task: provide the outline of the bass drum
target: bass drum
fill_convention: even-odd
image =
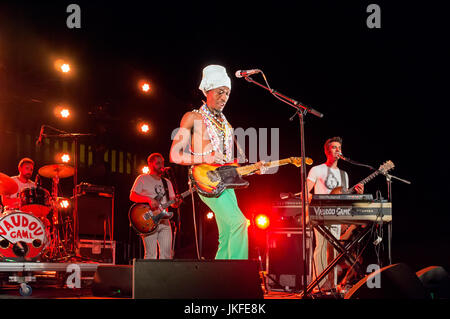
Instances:
[[[49,241],[49,234],[42,221],[38,218],[28,213],[16,210],[11,211],[5,211],[3,216],[0,219],[0,259],[4,261],[36,261],[47,248]]]

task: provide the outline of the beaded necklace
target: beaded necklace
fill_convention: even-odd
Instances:
[[[200,114],[206,126],[206,130],[208,134],[214,151],[219,152],[224,155],[224,161],[229,163],[232,159],[233,135],[233,130],[231,126],[225,117],[221,112],[219,116],[214,115],[209,109],[205,103],[199,110],[193,110]]]

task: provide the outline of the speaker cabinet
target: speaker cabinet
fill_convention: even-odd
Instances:
[[[303,261],[302,240],[302,233],[301,229],[277,229],[267,232],[267,243],[266,268],[268,275],[267,281],[270,289],[287,289],[299,290],[303,288],[303,278],[305,270]],[[311,239],[307,230],[306,247],[307,254],[310,254]],[[310,282],[311,278],[309,270],[311,266],[308,261],[306,272],[307,272],[307,281]],[[308,255],[306,255],[306,260],[309,260]]]
[[[106,236],[112,240],[113,238],[112,230],[114,229],[114,195],[103,196],[96,194],[87,193],[83,195],[78,195],[78,231],[80,238],[103,238]]]
[[[366,276],[350,289],[344,298],[347,299],[429,299],[429,296],[424,286],[417,276],[406,264],[400,263],[385,267]]]
[[[194,298],[201,299],[262,299],[263,295],[257,262],[248,260],[224,260],[204,261],[176,260],[151,260],[133,259],[133,298],[140,299],[190,299]]]
[[[99,265],[95,273],[94,278],[92,285],[92,291],[94,296],[107,297],[132,297],[132,275],[133,271],[132,266],[124,265]]]

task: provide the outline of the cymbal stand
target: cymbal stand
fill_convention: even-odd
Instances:
[[[77,254],[77,250],[79,241],[79,237],[78,230],[79,232],[78,221],[78,200],[76,186],[77,188],[78,181],[79,151],[79,138],[87,136],[95,136],[95,134],[86,133],[69,133],[57,130],[63,134],[47,135],[47,134],[42,136],[46,137],[69,138],[73,140],[75,144],[75,155],[74,153],[75,160],[74,171],[74,175],[73,182],[74,180],[73,197],[74,201],[73,218],[74,229],[73,230],[73,241],[71,249],[71,253],[72,257],[80,259],[87,259]]]

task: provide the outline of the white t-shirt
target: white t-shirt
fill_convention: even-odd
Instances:
[[[140,174],[136,179],[130,192],[135,192],[140,195],[150,197],[157,200],[162,204],[166,203],[167,201],[164,186],[162,180],[158,180],[154,178],[149,174]],[[166,179],[169,193],[169,199],[175,197],[175,196],[172,184],[168,179]]]
[[[2,201],[5,206],[5,209],[18,209],[20,205],[19,204],[15,205],[7,204],[5,198],[7,198],[14,199],[19,197],[19,193],[25,189],[28,188],[36,188],[36,184],[33,181],[29,180],[25,183],[21,182],[19,178],[19,176],[10,177],[15,181],[18,186],[18,190],[15,194],[7,195],[2,196]]]
[[[10,196],[10,198],[17,198],[19,193],[23,190],[27,188],[36,188],[36,184],[31,180],[28,180],[27,183],[23,183],[20,181],[19,176],[15,176],[11,178],[18,184],[18,192]]]
[[[340,170],[337,167],[336,169],[332,168],[329,169],[326,164],[322,164],[312,167],[310,170],[307,179],[315,183],[314,188],[314,194],[329,194],[335,187],[342,186]],[[348,174],[344,172],[347,188],[349,184]]]

